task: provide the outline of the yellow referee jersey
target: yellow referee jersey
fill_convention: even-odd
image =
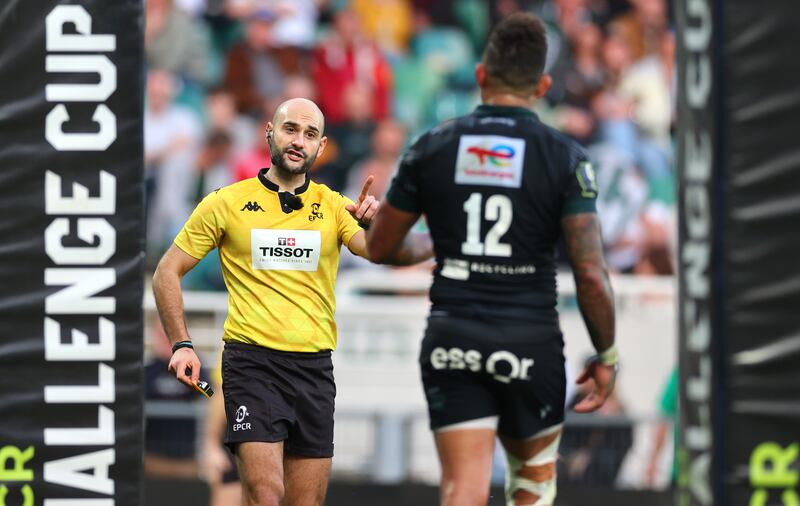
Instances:
[[[300,210],[291,210],[277,186],[266,178],[265,168],[257,176],[222,188],[210,194],[200,202],[174,241],[176,246],[194,258],[201,259],[214,248],[218,247],[223,276],[229,294],[228,313],[224,328],[224,340],[258,345],[277,350],[308,352],[336,349],[335,303],[334,288],[342,243],[346,245],[361,228],[344,207],[353,201],[323,185],[308,180],[294,192],[304,203]]]

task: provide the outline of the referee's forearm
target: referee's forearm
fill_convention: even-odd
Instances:
[[[162,324],[171,344],[181,341],[190,339],[185,321],[180,276],[174,272],[166,271],[159,267],[154,274],[152,287],[159,316]]]

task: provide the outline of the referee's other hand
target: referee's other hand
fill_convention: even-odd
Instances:
[[[593,379],[594,386],[589,394],[574,406],[574,411],[581,413],[587,413],[592,412],[598,409],[602,406],[613,391],[616,377],[616,367],[603,365],[595,360],[588,362],[576,382],[582,384]]]
[[[167,369],[175,375],[177,379],[188,386],[193,387],[199,381],[201,364],[199,359],[195,352],[192,348],[180,348],[173,353]]]

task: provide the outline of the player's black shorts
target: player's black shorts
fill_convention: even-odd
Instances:
[[[289,454],[308,457],[333,457],[333,421],[335,390],[331,352],[327,350],[316,353],[284,352],[241,343],[226,343],[223,351],[222,364],[223,387],[227,422],[226,444],[234,453],[239,442],[273,442],[284,441],[284,451]]]
[[[562,334],[557,325],[537,325],[529,323],[510,324],[451,315],[441,316],[432,315],[429,319],[419,358],[424,389],[428,404],[431,429],[436,430],[469,421],[495,416],[499,417],[497,429],[500,435],[521,439],[530,437],[544,429],[563,422],[566,384]]]

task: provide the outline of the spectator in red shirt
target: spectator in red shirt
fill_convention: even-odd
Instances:
[[[344,9],[335,13],[332,32],[318,47],[314,54],[312,69],[312,77],[319,86],[318,93],[318,103],[326,118],[326,122],[330,125],[340,124],[347,118],[342,97],[346,89],[355,84],[367,90],[372,101],[372,109],[375,120],[386,118],[391,113],[391,68],[374,42],[363,37],[357,18],[351,10]]]

